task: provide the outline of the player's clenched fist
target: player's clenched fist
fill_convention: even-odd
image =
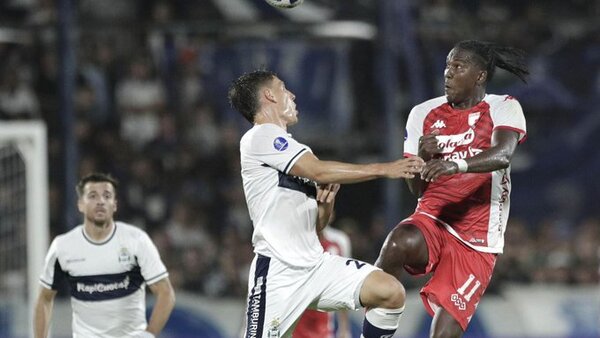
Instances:
[[[412,157],[398,160],[390,163],[393,169],[389,171],[388,178],[414,178],[416,174],[421,171],[425,164],[424,160],[416,155]]]
[[[456,163],[450,161],[446,161],[439,159],[434,159],[427,162],[421,173],[421,179],[427,182],[433,182],[439,177],[443,175],[452,175],[458,173],[458,168]]]
[[[442,150],[439,144],[436,136],[439,135],[439,130],[434,130],[431,134],[423,135],[419,140],[418,155],[424,159],[425,161],[429,161],[434,155],[441,153]]]

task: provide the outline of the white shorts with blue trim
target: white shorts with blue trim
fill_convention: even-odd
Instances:
[[[350,310],[357,310],[362,307],[359,298],[360,290],[365,279],[372,272],[380,269],[370,264],[353,259],[324,253],[319,263],[312,268],[301,268],[291,267],[274,258],[257,255],[252,262],[250,269],[248,287],[248,301],[245,336],[247,338],[263,337],[267,338],[290,337],[297,321],[307,308],[315,309],[323,311]]]

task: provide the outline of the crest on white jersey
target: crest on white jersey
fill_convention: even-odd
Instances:
[[[280,338],[280,331],[279,326],[280,328],[280,323],[279,318],[276,318],[271,321],[269,330],[268,331],[268,338]]]
[[[134,262],[133,255],[129,252],[127,248],[123,247],[120,250],[118,258],[119,263],[129,268],[133,266]]]

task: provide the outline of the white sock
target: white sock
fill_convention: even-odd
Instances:
[[[363,332],[361,337],[365,338],[386,337],[391,337],[397,329],[405,307],[395,309],[373,308],[368,310],[365,315],[365,320],[363,324]]]

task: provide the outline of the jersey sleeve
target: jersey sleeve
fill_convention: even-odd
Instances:
[[[153,284],[168,276],[167,270],[160,257],[158,250],[148,235],[144,232],[142,232],[139,241],[138,251],[136,257],[141,270],[141,273],[146,283],[149,285]]]
[[[416,156],[418,153],[418,142],[422,135],[423,137],[423,119],[421,115],[417,113],[418,108],[414,107],[409,114],[406,124],[406,127],[404,139],[404,157]]]
[[[40,283],[43,287],[54,290],[58,290],[58,285],[59,275],[64,274],[62,268],[58,259],[58,238],[55,238],[52,242],[48,251],[46,255],[42,272],[40,278]]]
[[[248,151],[248,155],[255,158],[256,160],[282,172],[288,174],[295,163],[304,153],[311,152],[309,147],[298,142],[282,130],[265,126],[254,136],[250,143]]]
[[[499,104],[497,109],[491,110],[491,115],[494,125],[494,130],[499,129],[506,129],[515,131],[519,133],[519,142],[525,141],[526,133],[526,123],[523,111],[521,106],[517,100],[507,95],[506,98]]]

